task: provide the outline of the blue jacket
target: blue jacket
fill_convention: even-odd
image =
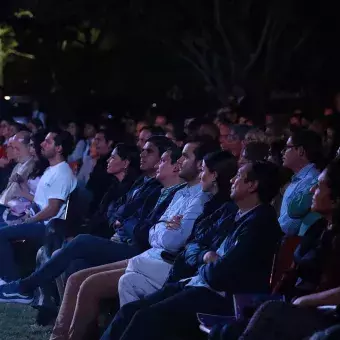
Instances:
[[[270,287],[269,281],[272,267],[273,257],[279,241],[281,237],[281,231],[274,208],[270,205],[262,204],[244,215],[234,223],[234,225],[221,245],[224,255],[216,261],[211,263],[202,265],[198,271],[199,275],[203,281],[216,291],[226,292],[230,294],[241,293],[270,293]]]
[[[124,223],[124,227],[127,232],[131,237],[132,243],[138,246],[141,251],[144,251],[150,248],[149,241],[149,234],[150,228],[156,224],[164,213],[171,202],[176,192],[184,187],[187,184],[183,184],[170,191],[161,203],[157,207],[157,208],[149,212],[149,203],[147,199],[141,210],[140,217],[136,214]]]
[[[142,210],[146,217],[151,211],[157,202],[159,196],[161,192],[162,186],[155,178],[147,179],[142,175],[135,183],[130,190],[126,194],[113,204],[109,207],[107,215],[110,226],[117,220],[122,224],[130,217],[136,214],[137,210],[141,214]]]
[[[200,266],[204,264],[203,257],[209,250],[216,251],[227,235],[233,225],[235,216],[238,209],[235,203],[231,201],[226,202],[215,211],[205,218],[200,220],[195,226],[189,242],[184,249],[176,258],[173,267],[170,272],[167,283],[176,282],[184,278],[194,276]]]

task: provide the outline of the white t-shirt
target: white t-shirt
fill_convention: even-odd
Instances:
[[[73,173],[69,165],[65,161],[56,165],[48,167],[42,176],[38,184],[36,192],[34,197],[34,201],[39,207],[42,210],[48,206],[48,199],[56,199],[63,200],[64,202],[56,216],[52,218],[60,218],[64,219],[66,204],[68,198],[71,192],[76,188],[77,182],[76,178]],[[45,224],[49,223],[45,220]]]

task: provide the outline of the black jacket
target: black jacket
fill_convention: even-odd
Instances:
[[[160,182],[153,178],[146,178],[143,176],[137,180],[128,192],[117,201],[110,205],[108,211],[107,216],[109,220],[110,226],[118,220],[122,225],[132,216],[141,216],[135,214],[142,214],[146,216],[150,213],[156,204],[161,192],[162,186]]]
[[[92,214],[96,211],[99,205],[102,200],[104,195],[110,187],[115,178],[113,175],[107,173],[107,161],[111,154],[108,155],[101,157],[97,162],[91,173],[88,181],[86,185],[86,189],[87,189],[91,192],[92,196],[91,205],[90,203],[89,213]]]
[[[142,217],[139,220],[138,216],[133,216],[131,220],[126,223],[125,226],[131,236],[132,242],[136,245],[143,251],[144,251],[150,248],[149,241],[149,234],[150,228],[154,226],[159,220],[166,210],[170,204],[176,192],[186,186],[186,183],[170,191],[164,199],[157,207],[157,208],[151,211],[148,216],[145,216],[145,213],[141,213]],[[143,207],[143,211],[145,205],[146,211],[148,211],[149,202],[147,200]]]
[[[139,174],[134,171],[129,171],[125,178],[120,183],[115,176],[113,176],[112,183],[108,190],[101,201],[96,211],[92,216],[88,224],[90,233],[98,236],[107,237],[112,237],[113,230],[109,228],[108,211],[110,205],[114,205],[121,197],[124,197],[131,188],[135,182]]]

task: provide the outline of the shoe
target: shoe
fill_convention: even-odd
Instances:
[[[33,297],[26,295],[22,294],[19,289],[19,281],[14,281],[0,286],[0,302],[10,303],[31,304],[33,301]]]

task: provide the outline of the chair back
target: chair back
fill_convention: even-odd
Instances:
[[[297,247],[301,241],[301,236],[290,236],[288,237],[284,237],[279,245],[277,253],[274,255],[272,271],[270,281],[270,286],[272,290],[277,286],[281,279],[283,275],[291,266],[294,260],[294,253]]]

